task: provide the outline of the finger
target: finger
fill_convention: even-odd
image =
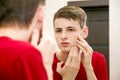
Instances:
[[[86,49],[80,45],[78,44],[76,45],[82,50],[83,54],[83,56],[87,56],[92,55],[92,51],[88,49]]]
[[[64,62],[59,62],[57,63],[57,67],[56,71],[59,72],[61,71],[62,67],[62,66]]]
[[[87,51],[84,47],[79,44],[76,45],[81,49],[79,50],[83,50],[82,51],[85,56],[88,55]]]
[[[37,46],[39,39],[39,31],[36,29],[34,29],[32,35],[31,44],[36,47],[37,47]]]
[[[66,61],[65,65],[69,65],[71,62],[74,50],[75,47],[72,47],[70,50],[68,57]]]
[[[86,40],[84,40],[80,35],[78,39],[79,40],[84,43],[82,44],[81,42],[81,44],[85,49],[86,47],[86,51],[88,48],[89,52],[93,52],[93,51],[92,47],[88,44]],[[78,42],[79,42],[79,41],[78,40]]]
[[[82,47],[86,49],[87,50],[89,46],[86,45],[86,44],[81,41],[77,40],[77,44]]]
[[[79,64],[78,61],[79,63],[79,57],[78,48],[76,46],[73,51],[73,57],[72,55],[71,65],[74,65],[72,66]]]
[[[79,63],[81,60],[82,50],[80,48],[79,53]]]
[[[89,46],[89,44],[84,43],[78,40],[77,39],[77,44],[82,47],[85,48],[83,49],[87,51],[85,52],[91,52],[89,53],[93,52],[93,48],[92,50],[91,46]]]
[[[84,40],[80,35],[78,38],[79,42],[80,41],[84,43],[85,43],[85,45],[89,46],[89,45],[86,40]]]

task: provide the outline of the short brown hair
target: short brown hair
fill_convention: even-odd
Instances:
[[[34,16],[38,6],[40,5],[44,5],[45,4],[45,0],[0,0],[0,28],[1,26],[1,25],[9,23],[14,23],[16,22],[21,25],[25,25],[25,27],[29,27],[27,26],[26,25],[30,24]]]
[[[85,12],[82,8],[75,6],[65,6],[61,8],[55,13],[53,21],[54,24],[55,19],[60,18],[72,19],[76,21],[79,21],[80,27],[81,25],[81,29],[85,24],[86,26],[87,16]]]

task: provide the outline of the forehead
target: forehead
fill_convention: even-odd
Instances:
[[[54,27],[57,28],[65,28],[69,27],[74,28],[80,28],[80,26],[79,22],[71,19],[62,18],[58,18],[56,19],[55,19],[54,23]]]

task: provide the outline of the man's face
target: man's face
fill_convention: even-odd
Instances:
[[[71,47],[76,46],[76,42],[79,35],[80,36],[82,32],[82,28],[81,30],[80,25],[78,21],[73,21],[71,18],[71,20],[64,18],[58,18],[56,19],[55,20],[54,24],[55,32],[55,36],[57,41],[58,47],[62,50],[60,51],[69,52],[71,48]]]

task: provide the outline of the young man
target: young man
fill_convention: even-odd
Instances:
[[[47,40],[44,39],[42,33],[43,16],[45,0],[0,0],[0,80],[49,80],[47,79],[52,80],[52,67],[51,69],[52,63],[52,57],[48,56],[49,55],[53,56],[52,55],[54,50],[54,46]],[[31,44],[28,42],[31,41]]]
[[[93,50],[85,40],[86,37],[87,39],[88,33],[88,27],[86,26],[87,16],[84,10],[78,7],[72,6],[65,6],[60,9],[55,13],[53,21],[55,34],[56,39],[58,46],[60,49],[61,50],[54,55],[53,70],[53,76],[54,80],[108,80],[108,76],[107,71],[106,64],[104,56],[100,53],[98,52],[94,52]]]

